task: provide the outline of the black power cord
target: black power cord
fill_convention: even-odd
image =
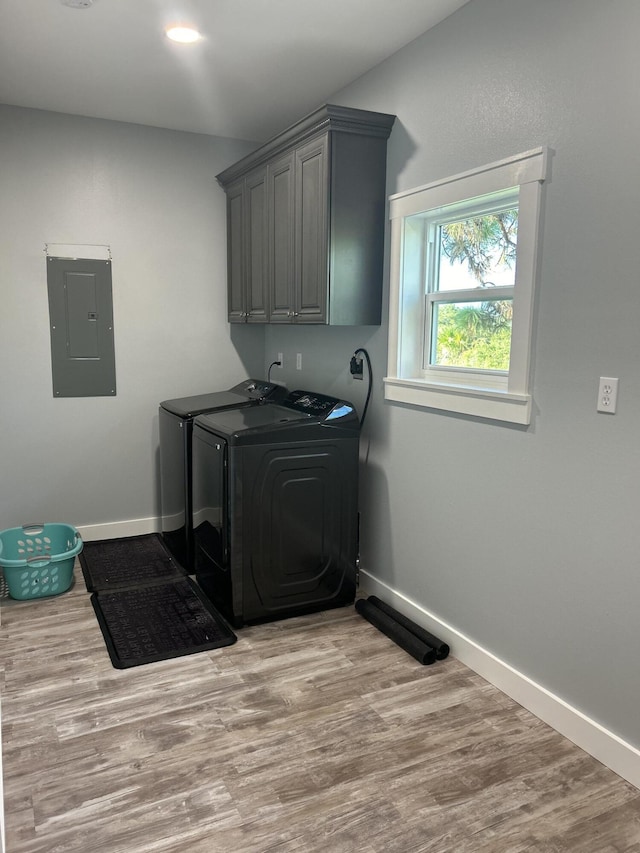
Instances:
[[[368,389],[362,415],[361,420],[361,429],[364,424],[372,390],[372,380],[373,378],[370,358],[366,349],[362,348],[357,348],[354,352],[353,358],[355,359],[358,354],[363,354],[366,360],[368,369],[368,381],[369,379]]]
[[[277,360],[271,363],[268,369],[268,380],[266,381],[270,382],[271,380],[271,369],[275,366],[279,366],[281,365],[281,361]]]

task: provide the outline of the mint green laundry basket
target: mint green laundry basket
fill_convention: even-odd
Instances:
[[[57,595],[67,591],[71,585],[75,558],[82,550],[83,544],[80,534],[73,525],[54,523],[32,524],[0,531],[0,562],[11,599],[25,600]]]

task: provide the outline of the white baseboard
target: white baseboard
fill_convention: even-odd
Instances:
[[[179,529],[184,523],[184,514],[163,517],[163,521],[161,525],[161,519],[156,517],[145,518],[80,526],[78,528],[83,541],[93,541],[105,539],[121,538],[158,532],[162,529],[167,530]],[[214,524],[218,524],[220,519],[220,508],[204,508],[197,513],[194,518],[194,523],[196,527],[202,522],[207,520]]]
[[[375,595],[420,625],[433,633],[449,645],[453,656],[613,771],[636,787],[640,788],[640,751],[548,690],[500,659],[418,604],[361,569],[360,574],[360,595]]]
[[[155,517],[146,518],[79,526],[77,526],[83,541],[93,541],[105,539],[120,538],[148,534],[160,531],[160,520]]]

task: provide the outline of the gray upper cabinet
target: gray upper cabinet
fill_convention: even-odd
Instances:
[[[270,247],[268,284],[270,295],[270,323],[288,323],[292,321],[294,271],[295,267],[294,246],[294,208],[295,204],[294,191],[294,152],[289,152],[269,165],[268,188],[269,242]]]
[[[244,254],[244,179],[227,189],[227,248],[228,266],[227,270],[228,288],[228,317],[230,322],[245,322],[246,316],[246,292],[244,274],[245,259]]]
[[[296,149],[295,170],[295,220],[294,224],[295,270],[293,301],[293,317],[295,322],[327,323],[327,309],[329,282],[327,265],[329,252],[327,210],[330,189],[328,185],[328,158],[330,143],[329,135],[318,138]]]
[[[378,325],[381,319],[381,305],[386,193],[386,144],[395,116],[331,105],[325,105],[216,177],[227,193],[229,322],[311,323],[341,325]]]
[[[228,246],[228,314],[230,322],[267,322],[269,317],[268,286],[268,268],[267,168],[263,167],[250,173],[229,187],[227,192]]]

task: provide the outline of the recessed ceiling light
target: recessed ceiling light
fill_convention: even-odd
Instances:
[[[182,26],[177,26],[166,29],[166,33],[167,37],[172,40],[181,43],[194,43],[202,38],[201,34],[194,28]]]

